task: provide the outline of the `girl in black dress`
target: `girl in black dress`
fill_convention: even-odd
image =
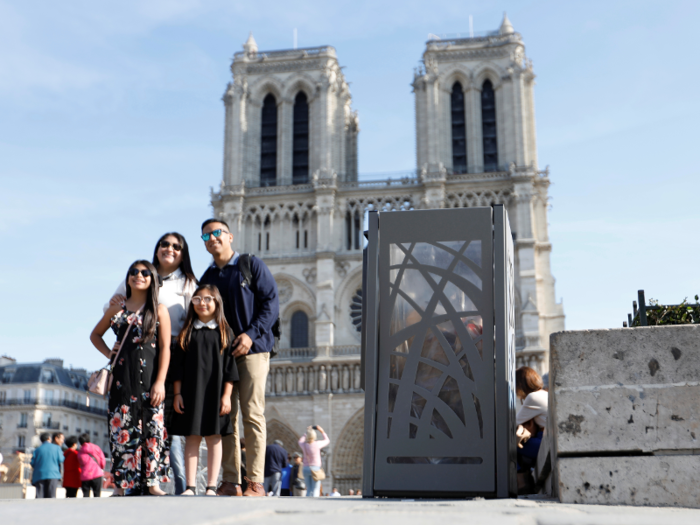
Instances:
[[[185,455],[185,464],[187,487],[183,495],[195,495],[196,477],[201,439],[204,435],[207,445],[208,484],[205,495],[216,495],[216,485],[222,458],[222,447],[221,436],[233,433],[230,417],[233,382],[238,381],[238,373],[231,346],[234,339],[233,334],[224,316],[222,299],[216,285],[200,285],[192,297],[185,323],[174,349],[172,361],[175,397],[174,406],[176,413],[173,418],[172,434],[186,436]]]
[[[112,457],[112,472],[116,487],[114,495],[166,494],[159,488],[159,483],[169,481],[169,451],[166,443],[167,433],[164,426],[164,416],[165,380],[170,360],[170,346],[171,330],[168,309],[158,302],[159,276],[154,266],[148,261],[140,260],[131,264],[126,277],[126,298],[124,302],[110,306],[92,332],[90,338],[95,347],[109,359],[114,359],[117,352],[110,350],[103,340],[103,335],[111,326],[121,347],[118,360],[112,364],[113,377],[109,395],[109,432]]]

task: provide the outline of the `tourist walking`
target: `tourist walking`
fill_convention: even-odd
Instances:
[[[233,334],[224,316],[222,299],[217,287],[205,284],[197,288],[191,302],[186,320],[174,351],[172,360],[175,396],[172,429],[174,435],[186,436],[185,455],[185,465],[187,485],[183,495],[195,495],[199,450],[202,436],[207,444],[207,481],[206,495],[215,496],[222,455],[222,436],[233,435],[233,429],[229,415],[231,411],[231,394],[234,384],[239,378],[232,347],[234,339]]]
[[[247,450],[247,487],[243,496],[263,496],[266,439],[265,404],[265,388],[269,365],[269,357],[275,341],[272,332],[273,325],[278,318],[279,310],[277,287],[275,281],[266,265],[258,258],[239,254],[232,249],[233,236],[227,224],[222,219],[209,219],[202,224],[202,236],[206,249],[213,257],[214,261],[201,278],[201,283],[216,285],[223,299],[225,317],[234,334],[233,350],[241,380],[234,386],[231,398],[233,434],[223,438],[223,480],[217,491],[219,495],[241,495],[241,463],[238,432],[239,410],[241,414]],[[239,266],[239,259],[251,273],[249,279]]]
[[[543,432],[547,422],[548,402],[548,394],[543,388],[543,383],[541,378],[535,370],[529,367],[520,367],[516,372],[516,394],[523,403],[516,415],[516,425],[523,427],[530,435],[529,439],[517,448],[518,480],[520,489],[527,492],[534,483],[530,470],[536,463],[540,445],[543,437]]]
[[[272,493],[273,496],[280,496],[282,487],[282,470],[287,467],[288,463],[287,458],[287,451],[283,448],[283,444],[279,439],[273,443],[266,446],[264,475],[265,477],[265,490],[267,494]]]
[[[63,486],[66,491],[66,498],[73,498],[77,497],[77,492],[81,485],[81,473],[80,464],[78,458],[78,440],[74,435],[65,440],[66,449],[63,453],[64,457],[63,476]]]
[[[184,236],[176,232],[164,233],[157,242],[154,251],[152,263],[164,280],[159,292],[158,302],[165,305],[168,309],[171,323],[171,341],[173,346],[183,327],[191,298],[197,286],[197,280],[192,269],[188,245]],[[172,378],[169,373],[165,383],[166,395],[164,406],[164,421],[168,437],[166,443],[169,450],[170,464],[172,468],[176,495],[182,494],[185,489],[184,451],[180,436],[172,436],[170,428],[174,412],[173,407],[174,395]],[[125,283],[121,282],[109,304],[105,306],[105,310],[112,304],[121,304],[125,299],[126,292]]]
[[[94,497],[99,498],[101,495],[102,482],[106,460],[103,451],[95,444],[91,443],[89,433],[85,433],[79,436],[80,448],[78,455],[81,468],[81,486],[83,497],[90,497],[91,490]]]
[[[121,304],[110,306],[91,333],[91,341],[102,354],[113,360],[113,376],[109,396],[109,432],[112,462],[111,470],[116,487],[113,496],[142,494],[165,495],[158,483],[168,481],[169,460],[165,439],[164,415],[165,381],[169,363],[171,330],[167,306],[158,303],[159,276],[154,266],[148,261],[138,260],[129,267],[126,279],[126,300]],[[112,352],[104,341],[102,336],[111,327],[117,337],[118,344]]]
[[[64,456],[60,446],[50,442],[50,437],[49,433],[42,433],[40,436],[41,445],[34,450],[30,463],[33,469],[32,478],[32,484],[36,489],[36,498],[55,498],[57,488],[61,479],[61,465],[64,461]]]
[[[308,426],[305,434],[298,441],[303,453],[304,476],[307,491],[306,497],[320,497],[321,481],[325,478],[325,474],[322,468],[321,449],[327,446],[330,442],[329,438],[320,426]],[[317,431],[322,433],[322,439],[317,441]]]
[[[285,497],[292,496],[291,487],[291,470],[292,472],[291,456],[287,456],[287,466],[282,469],[281,476],[281,487],[280,496]]]
[[[302,456],[296,452],[293,455],[293,464],[290,478],[290,482],[293,496],[300,497],[304,497],[306,494],[306,485],[304,479]]]

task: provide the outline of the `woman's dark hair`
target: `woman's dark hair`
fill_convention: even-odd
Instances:
[[[74,436],[71,436],[67,438],[66,437],[65,444],[67,448],[71,448],[78,443],[78,438]]]
[[[216,304],[216,308],[214,318],[219,327],[221,335],[221,354],[232,340],[232,332],[228,324],[224,315],[222,298],[216,285],[205,284],[199,286],[193,294],[193,298],[201,291],[209,291],[214,298]],[[193,301],[190,301],[186,319],[183,327],[178,338],[178,342],[183,350],[187,351],[193,329],[194,323],[198,318],[195,310]]]
[[[524,397],[543,388],[543,383],[539,374],[534,369],[524,366],[516,369],[516,392],[522,392],[523,396]]]
[[[126,281],[126,294],[127,300],[131,295],[131,289],[129,283],[130,271],[137,265],[142,265],[152,272],[150,287],[148,289],[146,301],[141,314],[143,315],[142,330],[142,340],[146,341],[154,337],[158,320],[158,291],[159,287],[158,280],[158,273],[153,264],[145,260],[138,260],[131,264],[127,272]]]
[[[78,438],[78,440],[81,446],[82,446],[86,443],[90,443],[90,437],[89,433],[82,433]]]
[[[159,249],[160,243],[169,236],[175,237],[182,246],[181,257],[181,261],[179,268],[185,276],[187,282],[191,282],[197,285],[198,281],[192,269],[192,268],[188,245],[184,237],[180,234],[176,232],[169,232],[162,235],[157,242],[154,251],[152,264],[158,269],[160,265],[157,254]]]

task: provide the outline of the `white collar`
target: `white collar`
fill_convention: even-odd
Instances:
[[[195,330],[197,330],[206,327],[213,330],[217,328],[218,326],[217,322],[213,319],[206,323],[203,323],[200,319],[196,319],[193,326]]]
[[[180,268],[179,266],[177,269],[167,276],[162,276],[164,281],[173,280],[173,281],[181,279],[183,277],[183,273]]]

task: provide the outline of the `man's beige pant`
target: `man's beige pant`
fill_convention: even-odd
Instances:
[[[253,482],[264,483],[264,470],[266,445],[265,394],[266,381],[269,369],[269,352],[245,355],[236,359],[240,381],[234,385],[231,397],[231,418],[233,426],[233,435],[222,437],[223,453],[222,462],[223,472],[222,476],[224,481],[241,484],[241,455],[239,433],[239,418],[242,413],[246,451],[246,465],[247,477]]]

